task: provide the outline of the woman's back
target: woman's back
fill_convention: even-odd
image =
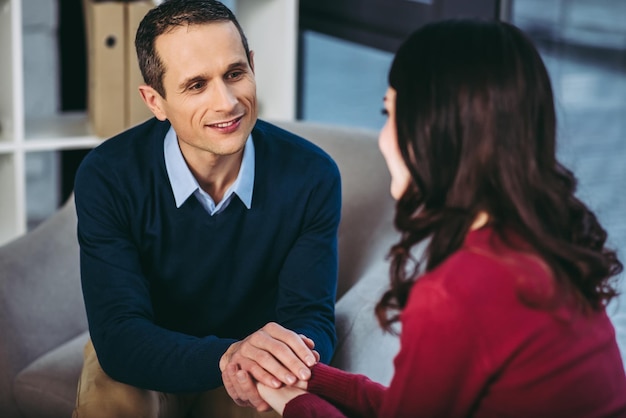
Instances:
[[[511,250],[499,239],[492,228],[486,227],[469,233],[463,246],[438,267],[417,281],[402,314],[401,350],[395,360],[396,373],[388,391],[380,416],[405,416],[410,413],[416,416],[537,417],[581,417],[626,416],[626,380],[618,347],[614,335],[614,330],[604,311],[583,310],[572,297],[557,288],[549,268],[540,258],[525,252]],[[403,404],[411,409],[401,410]]]

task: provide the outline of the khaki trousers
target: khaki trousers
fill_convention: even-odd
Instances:
[[[239,407],[231,399],[223,387],[198,394],[178,395],[145,390],[115,381],[104,372],[99,363],[91,339],[84,348],[84,363],[78,385],[76,406],[72,418],[229,418],[275,418],[280,416],[274,411],[260,413],[252,408]]]

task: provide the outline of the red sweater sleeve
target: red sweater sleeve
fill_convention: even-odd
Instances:
[[[308,389],[309,393],[295,398],[287,404],[284,413],[284,417],[297,417],[301,418],[354,416],[363,417],[377,417],[385,389],[383,385],[372,381],[363,375],[348,373],[326,365],[319,363],[312,368],[312,376],[309,382]]]
[[[437,283],[424,280],[416,285],[420,291],[413,291],[406,307],[402,314],[401,349],[394,361],[395,372],[378,413],[378,417],[441,417],[450,418],[467,416],[472,408],[472,403],[477,399],[488,377],[486,371],[488,359],[485,355],[479,325],[472,320],[473,311],[458,300],[454,300],[445,289]]]
[[[285,410],[285,417],[313,417],[322,416],[335,417],[340,410],[345,416],[364,417],[412,417],[421,416],[449,418],[466,415],[483,384],[486,377],[480,363],[475,361],[477,340],[469,315],[456,303],[451,303],[447,294],[438,286],[420,282],[420,292],[415,292],[403,314],[401,349],[395,360],[395,374],[388,389],[362,375],[348,373],[322,364],[314,366],[308,389],[311,393],[292,400]]]
[[[335,406],[347,416],[362,417],[414,417],[418,410],[420,416],[452,418],[466,415],[484,382],[486,375],[477,371],[481,366],[481,362],[476,360],[478,355],[476,333],[467,323],[468,314],[456,301],[451,301],[447,293],[437,284],[425,280],[419,283],[420,292],[413,292],[408,305],[402,315],[402,326],[401,349],[394,361],[395,373],[388,389],[362,375],[348,373],[322,364],[316,365],[313,369],[308,391],[330,402],[314,413],[323,415],[308,415],[302,411],[312,409],[313,403],[322,400],[306,395],[296,398],[285,411],[291,410],[298,412],[284,417],[302,417],[337,416]]]

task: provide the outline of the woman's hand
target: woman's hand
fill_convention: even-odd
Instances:
[[[229,395],[237,405],[256,408],[259,412],[269,410],[270,405],[263,401],[257,390],[255,383],[260,382],[270,387],[279,388],[284,385],[292,386],[299,380],[308,380],[311,374],[310,368],[319,361],[319,354],[314,349],[315,344],[310,338],[287,329],[276,323],[270,323],[243,340],[233,343],[227,350],[221,358],[219,364],[225,389]]]
[[[292,386],[283,386],[279,388],[273,388],[257,382],[257,388],[260,395],[263,399],[266,402],[277,412],[282,416],[287,403],[296,397],[306,393],[307,381],[299,380]]]

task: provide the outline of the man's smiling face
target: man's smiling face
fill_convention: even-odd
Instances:
[[[250,58],[246,54],[239,32],[232,22],[214,22],[205,24],[178,27],[156,38],[155,47],[164,68],[163,83],[166,97],[156,97],[157,110],[154,114],[161,120],[169,120],[177,134],[181,148],[186,148],[194,153],[206,151],[217,156],[231,155],[241,151],[257,120],[256,84],[253,69],[252,52]]]

